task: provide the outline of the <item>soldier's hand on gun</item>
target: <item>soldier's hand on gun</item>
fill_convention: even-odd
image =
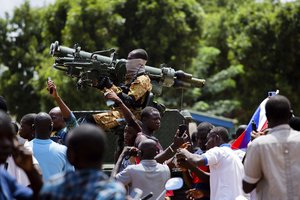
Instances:
[[[193,199],[198,199],[204,197],[204,193],[200,190],[194,189],[188,189],[190,190],[186,191],[187,196],[185,197],[188,199],[195,200]]]
[[[113,86],[113,82],[111,81],[109,77],[105,76],[104,77],[100,77],[98,80],[97,84],[96,85],[97,88],[103,90],[104,88],[109,89]]]
[[[49,92],[51,96],[55,97],[59,96],[58,95],[57,91],[56,86],[53,81],[49,78],[48,77],[47,85],[47,89]]]

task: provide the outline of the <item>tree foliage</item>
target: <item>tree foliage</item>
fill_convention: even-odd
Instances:
[[[149,53],[151,60],[150,64],[155,66],[164,61],[178,64],[191,62],[193,56],[197,54],[198,48],[187,48],[200,40],[203,11],[196,1],[192,0],[184,1],[132,1],[118,0],[114,1],[100,0],[61,0],[42,9],[30,8],[28,1],[15,11],[12,18],[1,21],[7,31],[2,34],[3,44],[2,52],[8,52],[0,56],[3,65],[9,68],[1,77],[2,85],[1,92],[8,100],[11,105],[11,112],[19,117],[28,112],[46,111],[54,105],[45,88],[47,78],[50,77],[57,83],[59,92],[70,108],[79,110],[104,108],[102,96],[96,90],[91,88],[81,91],[75,90],[75,81],[66,77],[61,73],[51,68],[53,61],[49,54],[49,47],[51,43],[57,40],[63,45],[72,47],[77,42],[83,49],[92,52],[113,47],[119,48],[120,57],[126,57],[128,52],[135,48],[145,48]],[[21,79],[27,71],[28,77],[24,83],[29,85],[30,95],[24,94],[24,91],[20,91]],[[8,37],[16,31],[8,29],[15,23],[19,25],[17,29],[21,34],[13,35],[12,40]],[[28,101],[18,101],[21,96],[25,99]],[[27,102],[31,102],[30,107],[24,106]],[[8,92],[15,90],[14,94]],[[19,109],[24,107],[24,112]],[[35,100],[30,101],[31,97]]]
[[[15,10],[13,15],[0,20],[0,93],[8,99],[10,112],[18,117],[29,112],[47,111],[54,105],[45,88],[47,78],[51,77],[58,85],[59,92],[72,110],[98,109],[105,108],[102,97],[93,87],[83,91],[76,91],[75,80],[68,78],[58,71],[51,68],[53,60],[49,54],[49,45],[57,39],[62,45],[71,47],[78,42],[84,50],[91,52],[115,47],[118,51],[120,58],[125,58],[128,52],[135,48],[142,48],[146,49],[150,57],[148,65],[155,66],[165,63],[177,70],[184,70],[199,78],[204,78],[208,81],[206,87],[186,90],[164,89],[164,95],[157,100],[163,102],[170,108],[181,106],[185,108],[189,108],[229,117],[237,118],[242,122],[247,122],[260,101],[264,98],[269,90],[279,89],[281,94],[288,96],[294,106],[294,113],[300,113],[299,96],[295,95],[299,90],[298,78],[300,74],[299,66],[300,52],[298,48],[300,41],[299,21],[300,2],[281,3],[277,1],[233,0],[182,0],[60,0],[53,4],[40,9],[30,7],[28,1]]]

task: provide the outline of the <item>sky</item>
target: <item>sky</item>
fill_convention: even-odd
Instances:
[[[0,17],[5,17],[5,12],[7,12],[11,15],[15,7],[19,7],[25,0],[0,0]],[[50,3],[54,2],[56,0],[29,0],[31,6],[34,7],[42,7],[49,4]]]

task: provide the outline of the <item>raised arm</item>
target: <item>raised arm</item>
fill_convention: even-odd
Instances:
[[[196,166],[206,166],[207,164],[207,158],[203,155],[199,155],[190,153],[188,150],[184,149],[179,149],[177,152],[176,156],[177,160],[185,159],[186,160],[192,164]]]
[[[186,160],[187,159],[179,159],[177,162],[180,168],[187,169],[185,170],[190,170],[192,172],[203,181],[208,183],[209,182],[210,174],[200,169],[195,165],[194,165]]]
[[[186,142],[188,142],[188,137],[186,133],[184,133],[180,138],[179,134],[179,130],[177,130],[173,140],[173,143],[170,144],[168,148],[167,148],[162,152],[155,157],[155,160],[160,163],[162,163],[167,160],[174,156],[176,154],[177,150],[180,146]]]
[[[31,184],[30,185],[34,193],[34,198],[37,199],[38,199],[38,195],[41,188],[43,184],[42,177],[40,173],[33,163],[32,156],[31,152],[26,149],[26,148],[22,146],[17,146],[19,147],[15,147],[13,154],[13,159],[14,157],[15,162],[18,166],[24,170]]]
[[[61,98],[58,93],[57,90],[56,86],[52,80],[48,80],[47,84],[47,88],[51,96],[52,96],[59,107],[62,113],[63,117],[63,118],[68,119],[70,118],[71,114],[71,110],[69,108]]]
[[[137,130],[135,131],[137,132],[141,132],[142,130],[141,126],[137,123],[137,120],[133,114],[130,110],[118,96],[115,92],[111,90],[107,90],[105,97],[106,99],[114,101],[119,107],[121,110],[121,111],[123,114],[126,121],[127,125],[132,127]]]
[[[121,164],[122,164],[122,160],[127,156],[130,156],[132,154],[137,154],[138,149],[134,147],[127,147],[129,146],[125,147],[124,148],[116,163],[114,168],[113,169],[111,173],[111,178],[115,178],[117,174],[120,170]]]

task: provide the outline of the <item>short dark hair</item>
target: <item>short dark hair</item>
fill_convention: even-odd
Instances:
[[[29,113],[25,115],[21,118],[21,122],[26,123],[24,124],[30,125],[30,126],[34,124],[34,121],[37,114],[35,113]]]
[[[203,138],[201,137],[205,138],[204,137],[206,138],[208,133],[215,127],[210,123],[208,122],[202,122],[197,126],[197,130],[196,134],[197,138]]]
[[[288,120],[291,118],[291,108],[290,101],[284,96],[280,95],[277,95],[270,97],[265,106],[266,114],[268,120],[271,119],[275,121],[279,121]]]
[[[0,110],[5,111],[3,112],[7,112],[8,111],[7,104],[7,103],[4,97],[2,96],[0,96]]]
[[[15,135],[16,133],[14,128],[10,117],[4,112],[0,110],[0,133],[2,137],[4,135],[12,139],[12,138],[16,136]]]
[[[210,132],[209,134],[213,134],[218,135],[226,144],[229,140],[229,134],[227,129],[223,127],[214,127]]]
[[[141,119],[143,122],[143,119],[150,116],[152,112],[158,112],[159,114],[159,112],[156,108],[149,106],[145,107],[141,112]]]
[[[245,124],[241,125],[237,128],[237,129],[235,133],[235,138],[237,138],[246,130],[247,126],[248,125],[243,125]]]
[[[139,59],[148,60],[148,56],[147,52],[143,49],[136,49],[132,50],[128,55],[128,59],[127,57],[128,60],[133,59]]]
[[[105,154],[106,148],[106,137],[105,133],[101,128],[91,124],[84,124],[75,128],[68,134],[66,144],[68,148],[68,150],[71,150],[76,155],[83,159],[82,161],[90,163],[101,163]]]
[[[52,120],[49,114],[44,112],[41,112],[37,114],[34,120],[34,126],[36,134],[42,135],[46,134],[49,134],[52,130]]]

